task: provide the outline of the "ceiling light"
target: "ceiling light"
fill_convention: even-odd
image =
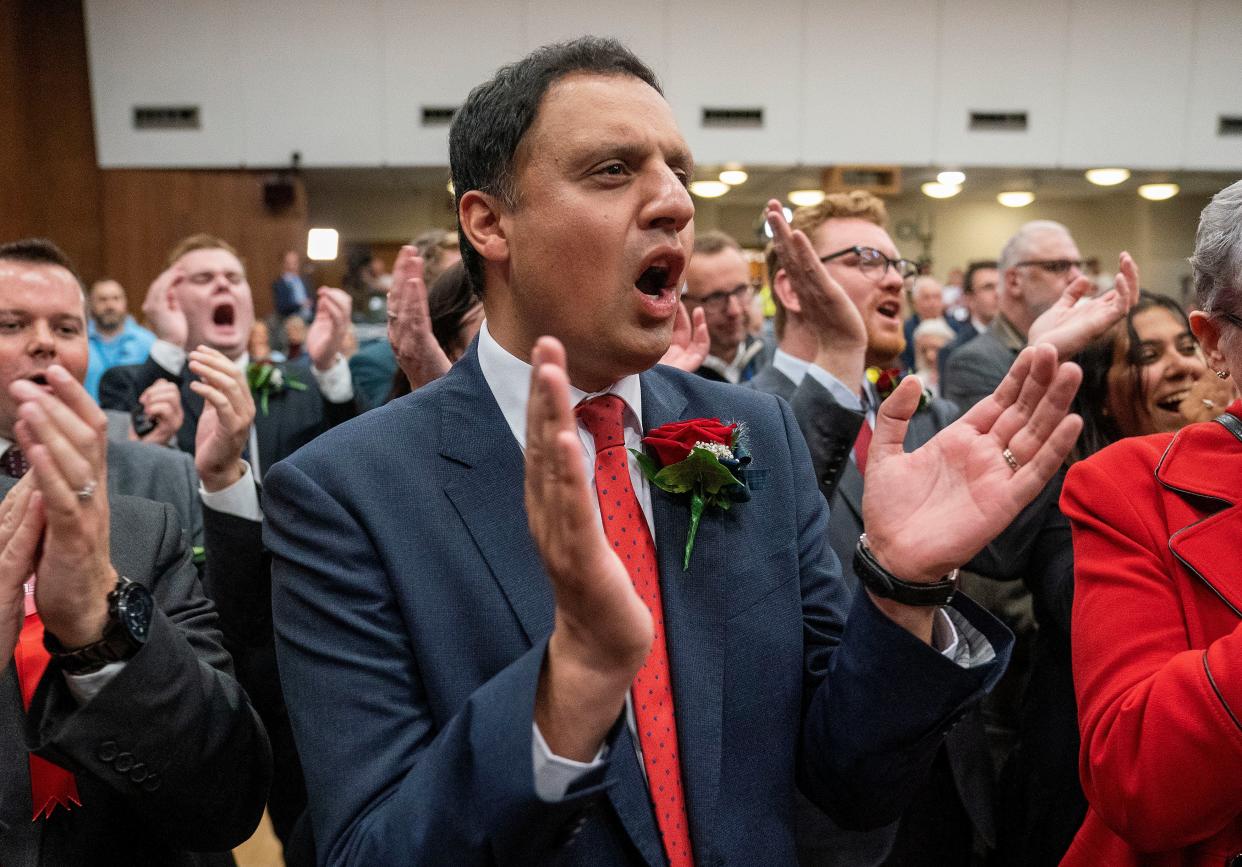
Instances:
[[[763,221],[763,226],[764,234],[769,238],[773,238],[773,230],[765,218]],[[788,207],[783,206],[782,209],[786,222],[792,221],[793,216],[793,211]]]
[[[339,234],[337,230],[329,228],[312,228],[308,231],[307,242],[307,255],[310,260],[319,261],[330,261],[337,259],[339,242]]]
[[[1151,183],[1142,185],[1138,189],[1139,195],[1146,199],[1153,201],[1160,201],[1169,199],[1177,195],[1180,191],[1179,185],[1172,183]]]
[[[729,191],[730,186],[722,181],[714,180],[701,180],[690,183],[690,191],[695,195],[704,198],[714,198],[722,196]]]
[[[826,194],[822,190],[816,189],[802,189],[792,191],[787,195],[788,200],[794,205],[800,207],[809,207],[819,205],[824,199]]]
[[[1111,186],[1119,184],[1129,179],[1130,171],[1123,168],[1097,168],[1085,171],[1085,177],[1090,183],[1101,186]]]
[[[954,196],[962,191],[960,185],[950,184],[943,182],[926,182],[921,185],[921,189],[924,194],[932,198],[939,199],[946,199]]]
[[[1030,205],[1035,199],[1034,193],[1027,191],[1007,191],[999,193],[996,200],[1005,207],[1016,208],[1024,207]]]
[[[965,181],[965,174],[960,171],[942,171],[937,176],[937,180],[941,185],[950,186],[956,186],[960,187]]]
[[[719,181],[733,187],[745,183],[748,179],[748,173],[740,169],[727,169],[719,173]]]

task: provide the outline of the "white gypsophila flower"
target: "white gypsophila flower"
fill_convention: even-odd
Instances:
[[[283,375],[281,369],[273,367],[269,380],[269,381],[273,388],[280,389],[283,385]]]
[[[733,460],[734,456],[731,449],[723,444],[712,442],[699,441],[695,443],[695,448],[701,448],[710,452],[719,459]]]

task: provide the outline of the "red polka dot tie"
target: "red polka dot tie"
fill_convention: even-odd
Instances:
[[[594,439],[596,449],[595,484],[606,538],[628,571],[635,588],[653,615],[654,639],[650,654],[631,686],[633,710],[656,819],[671,867],[693,867],[693,858],[682,784],[668,656],[665,638],[656,551],[648,525],[631,484],[622,421],[624,402],[615,395],[605,395],[582,402],[575,412]]]

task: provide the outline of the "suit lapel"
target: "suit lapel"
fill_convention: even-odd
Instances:
[[[837,490],[841,498],[855,515],[859,524],[863,523],[862,499],[863,489],[863,477],[853,460],[849,460],[842,473]]]
[[[728,562],[728,556],[709,557],[709,551],[724,544],[716,515],[704,514],[688,571],[683,569],[683,554],[689,523],[689,505],[685,496],[670,494],[650,486],[665,628],[670,663],[683,778],[692,837],[700,858],[706,858],[708,842],[715,837],[712,826],[720,777],[724,682],[725,583],[728,576],[721,564]],[[662,424],[685,419],[686,397],[680,388],[657,368],[642,375],[643,427],[647,432]]]
[[[440,455],[446,459],[445,490],[532,644],[552,632],[554,602],[549,582],[529,530],[524,500],[524,457],[480,370],[474,348],[445,376],[447,389],[442,401]]]

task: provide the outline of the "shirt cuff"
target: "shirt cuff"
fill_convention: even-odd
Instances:
[[[200,481],[199,492],[202,504],[217,512],[253,521],[262,521],[262,515],[253,474],[250,465],[246,463],[241,478],[229,486],[214,492],[208,492]]]
[[[855,411],[862,411],[862,405],[860,396],[846,387],[840,380],[818,365],[812,363],[806,373],[813,378],[825,388],[842,407]]]
[[[152,345],[149,351],[150,358],[170,374],[179,376],[186,364],[187,354],[185,349],[162,339],[157,339]]]
[[[123,669],[126,663],[121,661],[106,664],[97,671],[87,674],[73,674],[63,673],[68,690],[79,706],[84,706],[89,702]]]
[[[951,607],[937,609],[933,625],[932,646],[944,656],[963,668],[974,668],[990,663],[996,659],[996,652],[990,641],[959,612]]]
[[[327,371],[321,371],[311,364],[311,370],[321,393],[326,400],[333,403],[345,403],[354,399],[354,393],[350,371],[347,359],[343,355],[338,354],[334,363]]]
[[[607,743],[603,744],[592,761],[585,763],[557,756],[551,752],[537,725],[532,722],[532,754],[535,791],[539,798],[545,802],[554,803],[563,801],[569,788],[589,772],[601,766],[607,757],[609,749]]]

